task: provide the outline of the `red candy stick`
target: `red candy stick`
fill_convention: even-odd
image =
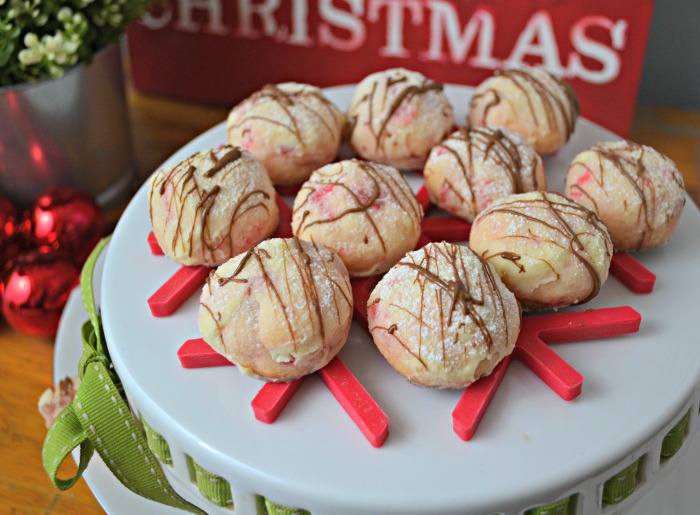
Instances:
[[[289,382],[281,383],[265,383],[251,403],[256,419],[266,423],[274,422],[302,383],[304,378],[300,378]],[[201,338],[186,340],[177,353],[183,368],[198,368],[228,366],[234,366],[232,362],[214,350]]]
[[[467,441],[471,439],[475,432],[507,370],[512,356],[506,356],[495,368],[491,374],[477,381],[468,387],[460,399],[453,412],[453,429],[461,439]]]
[[[615,253],[612,258],[610,266],[610,273],[634,293],[643,294],[652,292],[656,280],[656,276],[628,253]]]
[[[471,224],[464,220],[453,217],[439,217],[427,217],[423,219],[421,224],[422,234],[434,241],[439,241],[456,242],[468,240],[471,228]]]
[[[373,447],[381,447],[388,436],[388,418],[374,400],[339,358],[335,357],[329,364],[319,371],[320,376],[328,388],[368,440]]]
[[[293,197],[297,195],[297,194],[301,188],[302,184],[284,185],[276,185],[275,188],[278,194],[284,196],[289,196]]]
[[[416,194],[416,199],[423,209],[424,213],[428,212],[432,205],[427,188],[425,184],[423,184]]]
[[[280,383],[275,383],[269,382],[264,385],[251,403],[254,413],[256,419],[267,424],[273,423],[304,381],[305,376],[291,381]]]
[[[638,332],[641,321],[641,315],[635,310],[627,305],[618,307],[593,309],[571,312],[564,312],[551,314],[523,317],[523,322],[518,342],[523,338],[540,338],[551,344],[601,338]]]
[[[154,233],[151,230],[148,235],[147,241],[150,248],[152,254],[158,256],[165,255],[157,240]]]
[[[177,354],[183,368],[199,368],[228,366],[233,366],[233,363],[225,357],[212,349],[202,338],[198,338],[188,340],[183,344],[177,352]]]
[[[422,232],[421,232],[418,243],[417,244],[415,250],[421,249],[422,248],[430,243],[432,243],[432,240]]]
[[[514,352],[514,356],[523,362],[547,385],[564,400],[569,401],[580,395],[583,381],[583,376],[573,368],[536,335],[525,335],[524,339],[520,337]]]
[[[202,287],[211,270],[209,267],[189,267],[183,266],[156,291],[148,300],[148,304],[154,317],[165,317],[169,316],[173,313],[198,290]]]
[[[464,220],[454,217],[439,217],[441,216],[429,217],[426,216],[423,220],[421,226],[422,234],[433,241],[446,241],[451,242],[464,241],[468,240],[471,228],[471,224]],[[424,183],[416,194],[416,198],[426,214],[431,210],[432,206],[427,188]]]
[[[372,277],[358,278],[353,278],[351,282],[354,304],[354,311],[357,318],[363,323],[363,327],[368,328],[367,305],[371,292],[374,288],[381,278],[381,276],[370,276]]]
[[[284,238],[290,238],[294,236],[292,230],[291,222],[293,214],[292,209],[279,194],[276,197],[276,201],[279,211],[279,224],[277,229],[273,235],[273,237]]]
[[[580,394],[583,377],[562,359],[553,352],[543,340],[551,344],[600,338],[638,332],[641,321],[641,315],[633,309],[627,306],[524,317],[521,330],[514,352],[513,357],[521,360],[561,397],[566,400],[571,400]],[[500,384],[502,377],[490,378],[496,373],[505,373],[506,364],[503,372],[499,371],[500,364],[491,375],[479,380],[465,389],[464,395],[453,411],[453,424],[455,431],[462,439],[467,440],[472,437],[496,390]]]
[[[319,372],[323,381],[335,397],[373,446],[380,447],[388,436],[388,418],[374,400],[337,356]],[[296,392],[303,381],[304,377],[285,383],[265,383],[251,403],[256,419],[266,423],[273,423]],[[230,361],[212,349],[202,338],[186,341],[177,352],[183,368],[189,368],[224,366],[233,366]]]

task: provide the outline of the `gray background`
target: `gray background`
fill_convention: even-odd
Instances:
[[[638,105],[646,105],[667,106],[700,111],[700,0],[656,0],[639,93]]]

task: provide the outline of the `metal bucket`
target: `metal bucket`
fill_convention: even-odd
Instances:
[[[78,188],[92,196],[103,209],[109,211],[121,204],[132,192],[135,176],[120,47],[117,43],[99,53],[91,64],[77,66],[58,79],[29,84],[0,88],[0,195],[22,207],[30,205],[34,198],[50,186],[68,186]]]

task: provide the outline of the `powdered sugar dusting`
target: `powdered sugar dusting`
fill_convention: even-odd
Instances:
[[[506,289],[490,265],[476,255],[468,248],[443,242],[409,253],[384,276],[370,296],[369,325],[375,342],[388,361],[411,381],[428,386],[460,388],[489,373],[500,359],[511,352],[516,341],[520,323],[519,307],[512,293]]]
[[[221,266],[211,275],[202,293],[198,321],[202,336],[214,348],[255,375],[274,380],[287,380],[317,370],[333,358],[344,344],[352,317],[353,303],[348,274],[340,259],[331,251],[319,245],[294,238],[267,240],[245,254],[240,255]]]
[[[157,171],[149,181],[150,216],[155,236],[163,251],[175,261],[190,266],[215,266],[258,243],[267,237],[275,230],[278,220],[278,210],[275,200],[275,191],[262,165],[252,154],[235,147],[225,145],[215,149],[198,152],[174,166]]]
[[[314,172],[310,178],[302,187],[294,202],[294,213],[292,223],[294,234],[301,238],[318,242],[338,252],[352,276],[366,276],[384,272],[408,251],[413,249],[418,241],[423,213],[406,179],[394,167],[352,159],[328,165]]]

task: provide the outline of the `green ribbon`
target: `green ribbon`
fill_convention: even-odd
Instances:
[[[79,363],[79,374],[81,381],[74,399],[57,417],[49,428],[42,452],[43,465],[54,485],[61,490],[67,490],[78,481],[96,450],[115,477],[125,486],[137,494],[148,499],[193,513],[202,514],[206,513],[179,496],[173,489],[164,475],[159,462],[149,447],[145,438],[125,399],[122,385],[112,365],[107,348],[93,289],[93,277],[96,261],[110,238],[105,238],[94,248],[81,273],[81,285],[83,301],[90,319],[82,327],[83,353]],[[57,478],[59,468],[68,455],[79,445],[80,458],[76,475],[68,479]]]

